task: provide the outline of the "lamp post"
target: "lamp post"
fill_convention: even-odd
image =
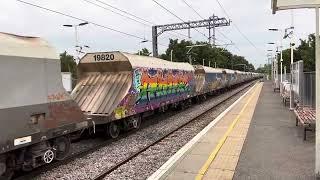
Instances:
[[[78,43],[79,39],[78,41],[78,28],[79,26],[83,26],[89,24],[88,22],[82,22],[84,23],[74,24],[76,25],[66,24],[62,26],[67,27],[74,27],[75,31],[75,55],[74,60],[75,58],[76,63],[78,63],[77,60],[79,59],[77,51],[77,48],[80,47]]]
[[[293,48],[295,44],[293,42],[293,33],[294,27],[292,26],[290,27],[285,29],[285,33],[284,38],[285,39],[289,37],[291,34],[290,50],[291,48],[291,75],[290,92],[290,110],[294,110],[294,100],[293,85],[292,86],[293,80],[293,74],[292,70],[293,58],[294,60],[293,55],[294,55],[293,52]],[[292,30],[289,32],[287,31]]]
[[[280,36],[281,37],[280,40],[281,38],[280,43],[280,85],[281,86],[283,79],[283,66],[282,68],[283,64],[283,56],[282,47],[283,49],[282,44],[283,40],[282,35],[283,32],[282,29],[280,29],[270,28],[269,31],[277,31],[281,33]],[[280,86],[280,94],[281,92],[282,94],[282,89]]]
[[[148,40],[143,40],[139,42],[139,47],[138,54],[141,55],[141,44],[144,43],[148,42]]]
[[[78,50],[76,50],[78,54],[82,54],[86,52],[81,51],[84,49],[82,48],[86,48],[89,49],[90,47],[86,45],[82,46],[77,46],[75,47],[80,49]]]
[[[278,71],[279,70],[274,68],[276,68],[274,63],[276,62],[273,62],[277,60],[277,53],[278,51],[277,50],[275,51],[275,55],[274,57],[270,57],[272,58],[271,63],[272,61],[272,69],[273,79],[277,81],[278,81],[278,74],[276,73],[274,73]],[[272,45],[276,45],[276,43],[270,42],[267,44]],[[268,50],[269,52],[273,52],[273,50]],[[278,48],[278,46],[276,46],[276,49],[279,49]],[[277,87],[277,82],[276,85]]]
[[[267,50],[269,52],[271,53],[269,53],[267,54],[268,62],[268,66],[270,63],[270,80],[273,80],[274,76],[273,78],[273,59],[272,61],[273,57],[273,54],[271,52],[273,52],[273,50],[269,50],[271,49]]]
[[[172,63],[173,60],[173,50],[170,51],[170,57]]]
[[[273,28],[269,29],[269,31],[279,31],[281,33],[280,36],[281,37],[280,40],[281,38],[280,43],[280,70],[281,68],[280,73],[281,73],[280,78],[280,79],[281,84],[283,80],[282,77],[282,72],[283,66],[282,68],[283,58],[283,50],[282,52],[283,48],[283,44],[282,46],[283,42],[282,33],[283,33],[282,29],[271,29]]]

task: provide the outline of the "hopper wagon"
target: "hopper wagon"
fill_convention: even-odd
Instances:
[[[10,179],[16,169],[22,169],[27,171],[46,163],[51,163],[54,159],[59,160],[64,158],[68,152],[70,145],[69,134],[80,130],[88,126],[87,120],[79,107],[63,87],[61,77],[60,60],[54,48],[41,38],[21,36],[5,33],[0,33],[0,128],[0,179]]]
[[[151,114],[155,111],[163,112],[170,108],[181,108],[192,103],[193,99],[203,99],[214,92],[227,88],[231,88],[242,83],[253,80],[262,76],[257,73],[247,77],[243,72],[202,66],[193,66],[187,63],[179,62],[172,62],[152,57],[141,56],[117,51],[88,53],[81,59],[77,67],[78,81],[70,95],[62,86],[60,60],[54,48],[41,38],[21,36],[4,33],[0,33],[0,142],[0,179],[10,179],[15,170],[29,171],[44,164],[50,163],[54,160],[62,160],[67,156],[70,148],[70,140],[71,136],[88,130],[95,133],[98,129],[115,139],[122,129],[139,128],[142,118]]]
[[[120,52],[99,52],[97,53],[87,53],[81,60],[78,66],[78,76],[79,80],[76,86],[72,92],[72,98],[76,101],[83,112],[92,119],[95,124],[99,125],[108,123],[107,132],[111,137],[116,137],[119,133],[119,126],[138,128],[141,122],[141,117],[145,112],[152,111],[159,108],[163,110],[167,109],[169,105],[177,106],[183,101],[190,98],[195,95],[195,70],[191,64],[172,62],[156,58],[136,55]],[[117,120],[121,119],[121,125]]]

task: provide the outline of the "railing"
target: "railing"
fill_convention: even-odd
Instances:
[[[303,75],[303,82],[300,84],[302,85],[301,102],[304,105],[311,106],[315,108],[316,89],[315,73],[316,72],[304,72]]]

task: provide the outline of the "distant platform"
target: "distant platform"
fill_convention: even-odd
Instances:
[[[283,105],[279,93],[274,93],[271,81],[258,83],[219,116],[215,119],[202,131],[172,157],[157,171],[153,175],[149,177],[149,180],[158,179],[179,180],[198,179],[196,180],[204,179],[213,180],[218,179],[286,179],[314,179],[314,170],[315,148],[314,144],[315,138],[309,136],[307,141],[302,141],[303,129],[295,126],[295,115]]]

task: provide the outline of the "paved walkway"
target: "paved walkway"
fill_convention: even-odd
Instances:
[[[295,118],[293,113],[283,106],[279,93],[274,93],[271,82],[257,83],[247,94],[243,96],[218,117],[212,121],[209,125],[173,156],[156,172],[147,180],[163,179],[170,180],[187,180],[191,179],[202,180],[217,180],[228,179],[259,180],[268,179],[272,180],[310,179],[314,179],[314,155],[315,151],[314,144],[315,139],[313,133],[308,132],[307,141],[303,141],[303,128],[295,126]]]
[[[257,104],[248,133],[247,138],[243,147],[233,180],[244,179],[291,179],[314,179],[315,147],[314,142],[315,140],[313,132],[307,132],[307,141],[303,141],[303,128],[296,127],[294,113],[288,110],[288,108],[283,106],[278,93],[274,93],[270,82],[266,82],[263,87],[258,104]]]
[[[238,161],[243,143],[249,127],[260,92],[262,88],[262,83],[258,83],[235,103],[219,116],[215,119],[202,131],[186,145],[180,150],[155,173],[149,178],[150,180],[155,179],[176,179],[181,180],[196,179],[225,179],[223,178],[231,179]]]

